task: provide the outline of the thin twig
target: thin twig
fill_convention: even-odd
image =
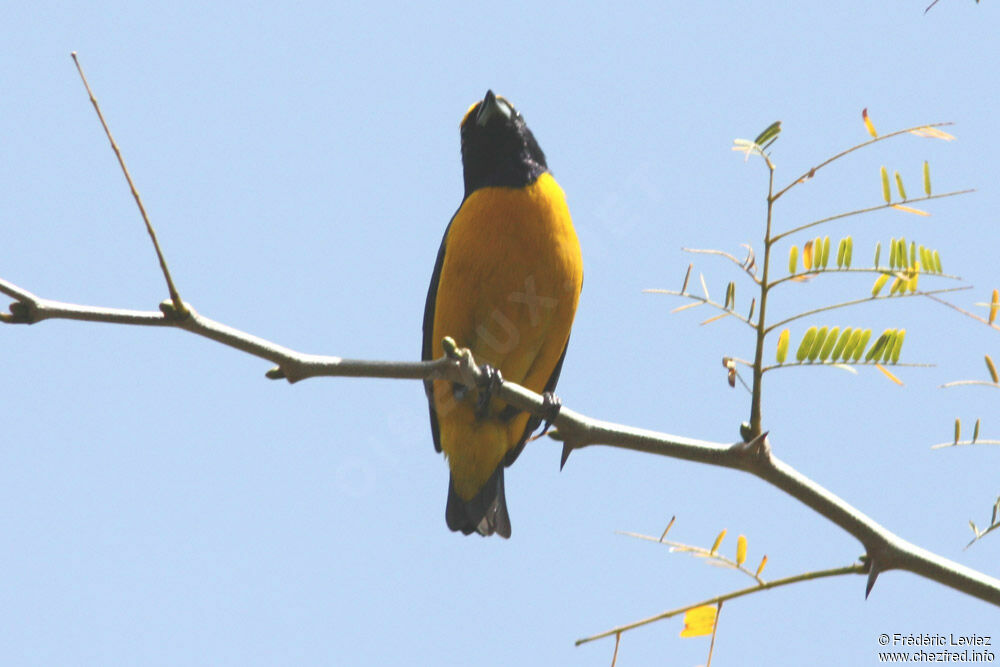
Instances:
[[[715,249],[697,249],[682,247],[682,251],[694,254],[703,254],[720,256],[726,258],[736,265],[748,275],[755,283],[759,283],[759,280],[756,276],[750,269],[746,263],[739,260],[733,255],[727,252]]]
[[[719,619],[723,605],[723,601],[720,600],[717,604],[716,616],[713,625],[713,630],[712,632],[706,667],[711,667],[712,658],[718,629]]]
[[[931,446],[930,449],[940,449],[954,447],[976,445],[1000,445],[1000,440],[978,439],[974,441],[969,440],[965,441],[940,443]]]
[[[155,232],[138,191],[125,164],[121,151],[115,141],[94,94],[91,89],[78,59],[75,50],[71,55],[93,106],[119,163],[145,224],[147,232],[152,242],[159,261],[160,266],[168,288],[169,295],[177,315],[185,318],[186,312],[183,302],[174,284]]]
[[[996,330],[1000,330],[1000,325],[994,322],[990,323],[987,319],[973,313],[942,299],[937,298],[931,293],[925,294],[925,295],[925,296],[964,315],[987,325]]]
[[[808,170],[770,198],[772,202],[780,198],[783,194],[796,185],[808,180],[814,176],[816,172],[833,162],[838,160],[855,151],[885,140],[904,134],[925,128],[929,128],[948,126],[955,124],[951,122],[941,122],[939,123],[925,124],[897,131],[876,137],[868,141],[858,144],[835,155]]]
[[[788,275],[771,282],[770,288],[788,282],[800,282],[825,275],[874,273],[895,276],[906,273],[910,268],[904,267],[886,267],[874,266],[870,267],[838,268],[833,267],[825,268],[813,268],[797,273]],[[919,276],[928,278],[961,281],[962,277],[954,274],[936,273],[924,270],[919,272]]]
[[[962,287],[946,288],[937,290],[925,291],[907,292],[902,294],[868,297],[826,306],[802,312],[787,318],[769,326],[765,330],[765,334],[769,333],[777,328],[796,320],[823,312],[861,304],[871,302],[893,299],[899,299],[920,296],[927,296],[935,294],[967,290],[973,288],[970,286],[960,286]]]
[[[975,543],[987,535],[995,530],[1000,529],[1000,523],[995,523],[997,524],[993,524],[982,531],[977,533],[975,537],[964,547],[963,546],[963,551],[966,550]]]
[[[730,316],[735,318],[753,328],[756,326],[745,317],[731,309],[726,308],[724,305],[701,296],[689,293],[666,289],[654,288],[642,289],[642,293],[649,294],[663,294],[687,298],[698,303],[689,304],[689,306],[700,305],[708,305],[720,310],[723,316]]]
[[[840,219],[853,216],[895,207],[899,205],[908,204],[971,193],[975,192],[975,189],[967,189],[905,200],[899,202],[889,203],[856,210],[831,216],[804,224],[800,226],[792,228],[774,236],[772,240],[775,242],[787,236],[812,227]]]
[[[842,370],[853,370],[854,367],[863,367],[867,366],[873,368],[879,363],[874,360],[866,361],[861,360],[857,361],[834,361],[830,360],[822,361],[806,361],[798,361],[788,362],[781,364],[774,364],[766,366],[762,369],[765,372],[786,368],[805,367],[827,367],[838,368]],[[934,368],[937,364],[929,363],[919,363],[897,362],[890,365],[894,367]]]
[[[960,381],[953,381],[939,385],[939,388],[950,388],[958,386],[984,386],[994,388],[1000,388],[1000,383],[991,382],[980,380],[964,380]]]
[[[850,574],[864,574],[867,570],[867,566],[860,563],[848,566],[821,571],[808,572],[793,576],[771,581],[765,584],[753,586],[710,598],[699,602],[663,612],[647,618],[613,628],[609,630],[587,637],[576,640],[576,646],[613,635],[619,635],[624,632],[681,614],[697,607],[716,604],[748,595],[805,581]]]
[[[759,584],[763,584],[767,582],[754,572],[740,565],[735,561],[717,551],[713,552],[706,548],[679,542],[667,540],[629,531],[615,531],[618,534],[669,546],[671,552],[682,553],[687,553],[710,560],[717,564],[736,570],[752,578]]]

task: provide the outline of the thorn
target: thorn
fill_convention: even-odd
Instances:
[[[573,450],[572,444],[568,440],[564,441],[562,451],[560,465],[560,470],[561,472],[566,463],[570,455]]]
[[[872,590],[879,575],[882,572],[882,568],[874,558],[867,554],[865,554],[859,559],[868,567],[868,575],[865,593],[865,599],[867,600]]]
[[[770,457],[771,449],[767,439],[769,431],[764,431],[754,438],[745,442],[738,442],[731,447],[732,450],[745,451],[759,457]]]
[[[868,579],[865,592],[865,599],[867,600],[874,586],[880,571],[875,567],[873,563],[868,575]]]

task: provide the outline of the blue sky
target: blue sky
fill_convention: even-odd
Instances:
[[[302,351],[360,358],[418,359],[424,296],[441,235],[462,194],[457,122],[488,87],[513,100],[532,128],[569,200],[585,258],[586,282],[558,392],[566,405],[591,416],[708,440],[732,442],[749,409],[747,393],[726,387],[721,356],[752,356],[749,334],[732,321],[701,327],[706,311],[668,312],[682,302],[641,293],[645,287],[678,287],[691,260],[718,296],[738,274],[726,264],[684,254],[680,247],[760,248],[767,172],[729,149],[779,118],[785,129],[773,152],[782,184],[834,152],[866,139],[860,109],[867,107],[881,132],[932,121],[955,120],[953,143],[906,137],[846,159],[781,200],[778,228],[880,202],[879,166],[901,171],[912,195],[928,159],[937,192],[974,186],[976,194],[926,204],[929,219],[891,211],[828,225],[823,234],[854,235],[855,257],[869,261],[874,241],[900,235],[940,250],[945,267],[976,287],[953,300],[970,309],[997,285],[997,8],[961,0],[943,0],[926,16],[923,3],[628,3],[611,8],[570,3],[479,5],[171,3],[14,3],[3,24],[0,190],[0,276],[50,299],[151,310],[166,294],[139,217],[69,58],[77,50],[154,220],[182,296],[207,316]],[[66,322],[1,328],[4,420],[0,477],[0,657],[6,664],[610,664],[612,640],[574,648],[578,637],[746,585],[738,576],[614,531],[657,533],[677,514],[673,538],[708,547],[719,530],[748,536],[752,562],[767,553],[769,578],[849,564],[862,553],[859,543],[766,484],[734,472],[599,447],[577,452],[559,474],[559,446],[544,440],[530,445],[506,477],[513,539],[462,538],[443,524],[448,471],[432,447],[421,386],[404,381],[325,379],[289,385],[263,379],[269,364],[180,332]],[[767,376],[764,419],[777,455],[908,540],[996,576],[996,537],[963,552],[970,518],[985,524],[996,492],[997,449],[929,450],[950,437],[954,417],[983,418],[983,437],[1000,437],[995,390],[937,388],[949,380],[985,377],[983,354],[1000,355],[998,335],[931,302],[912,300],[832,313],[815,324],[907,328],[904,359],[936,363],[934,369],[901,369],[902,389],[872,370],[791,369]],[[866,602],[861,577],[804,584],[732,602],[723,610],[714,664],[876,664],[878,633],[997,634],[996,609],[905,573],[887,573]],[[679,639],[677,619],[625,635],[618,664],[697,664],[705,659],[707,639]],[[871,278],[832,278],[784,288],[773,304],[775,316],[869,292]]]

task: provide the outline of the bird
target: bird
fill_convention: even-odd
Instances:
[[[508,100],[489,91],[469,107],[460,124],[464,198],[448,225],[440,245],[426,299],[423,326],[422,360],[441,358],[446,335],[471,352],[496,381],[509,380],[544,395],[551,408],[559,410],[554,392],[563,364],[583,283],[583,259],[564,193],[548,169],[546,157],[521,114]],[[434,449],[445,454],[450,474],[445,516],[449,530],[510,538],[511,530],[504,488],[504,469],[513,464],[542,419],[500,401],[491,390],[495,385],[471,388],[441,379],[425,379]]]

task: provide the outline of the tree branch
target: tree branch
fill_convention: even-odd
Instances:
[[[692,439],[593,419],[563,406],[554,422],[559,440],[563,441],[564,459],[573,450],[599,444],[740,470],[761,478],[803,503],[859,540],[866,550],[870,569],[869,589],[879,573],[894,569],[904,569],[1000,607],[1000,581],[925,550],[898,537],[843,500],[772,455],[766,432],[747,443],[727,444]],[[354,360],[301,353],[206,318],[184,303],[186,314],[179,314],[168,300],[161,305],[161,312],[89,307],[44,299],[1,279],[0,291],[16,300],[1,320],[9,324],[34,324],[51,318],[179,328],[278,364],[267,376],[294,382],[311,377],[338,376],[420,379],[439,378],[471,386],[482,381],[483,375],[469,351],[463,349],[431,362],[393,362]],[[550,411],[542,396],[511,382],[504,382],[495,390],[497,398],[520,409],[543,416]]]

